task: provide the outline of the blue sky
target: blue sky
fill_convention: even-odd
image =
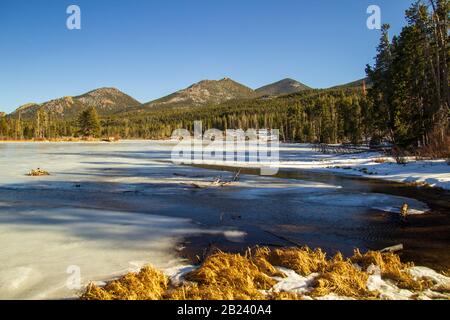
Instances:
[[[77,95],[99,87],[116,87],[144,103],[158,98],[203,79],[217,79],[228,77],[254,88],[288,77],[294,78],[312,87],[326,87],[351,81],[364,77],[364,65],[372,62],[380,33],[366,28],[366,8],[372,4],[380,5],[382,12],[382,21],[391,24],[393,33],[398,33],[405,22],[403,13],[412,0],[225,0],[39,0],[0,0],[0,111],[11,111],[20,105],[30,102],[41,102],[67,95]],[[66,25],[66,8],[73,3],[81,7],[82,30],[67,30]]]

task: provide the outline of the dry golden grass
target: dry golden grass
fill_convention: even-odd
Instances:
[[[46,171],[42,169],[38,168],[36,169],[34,169],[30,171],[27,175],[30,176],[48,176],[50,175],[49,172]]]
[[[273,264],[269,262],[269,258],[272,252],[269,248],[259,247],[253,250],[247,250],[245,257],[251,261],[256,265],[261,272],[272,277],[277,277],[284,278],[287,276],[274,267],[274,265],[281,267],[284,265],[278,264]]]
[[[186,275],[186,280],[196,282],[200,284],[204,284],[232,286],[245,286],[253,284],[260,289],[269,289],[277,282],[269,276],[261,271],[256,264],[253,263],[251,259],[238,254],[229,254],[220,252],[211,256],[203,263],[201,267]]]
[[[286,300],[290,301],[299,300],[304,300],[304,297],[300,294],[289,292],[271,292],[267,297],[268,300]]]
[[[313,250],[305,247],[303,248],[278,249],[272,250],[265,248],[260,248],[256,249],[255,257],[256,256],[262,257],[274,266],[284,267],[294,271],[300,275],[305,276],[312,274],[310,273],[322,272],[326,267],[328,263],[326,259],[326,254],[319,249]]]
[[[344,259],[341,254],[337,254],[333,259],[329,261],[325,269],[315,280],[314,289],[311,296],[324,296],[333,293],[341,296],[355,298],[367,298],[376,297],[377,293],[370,292],[367,288],[367,282],[369,275],[361,270],[352,263],[350,259]]]
[[[262,271],[267,271],[267,266],[260,267],[247,257],[237,254],[229,254],[220,252],[211,256],[203,263],[201,267],[190,273],[185,276],[185,280],[197,283],[199,286],[189,286],[182,289],[190,296],[198,294],[204,296],[204,292],[209,292],[213,296],[218,296],[222,299],[229,300],[242,299],[246,300],[251,299],[262,299],[264,297],[260,290],[268,290],[276,284],[276,281]]]
[[[102,288],[91,284],[81,298],[87,300],[156,300],[160,299],[177,300],[302,300],[303,295],[290,292],[275,292],[272,288],[278,282],[272,277],[286,277],[275,267],[284,267],[295,271],[299,274],[305,276],[315,273],[319,274],[312,285],[311,297],[319,297],[332,294],[340,296],[361,299],[376,299],[380,293],[369,291],[367,287],[368,274],[367,269],[371,264],[380,267],[382,277],[393,281],[397,286],[414,291],[421,291],[433,285],[427,281],[414,279],[407,271],[413,264],[403,264],[398,256],[392,253],[369,252],[362,254],[357,249],[352,257],[345,259],[340,253],[331,259],[326,259],[326,254],[319,249],[313,250],[306,248],[277,249],[261,248],[249,249],[244,255],[219,252],[208,257],[199,268],[185,275],[186,282],[180,286],[171,285],[169,279],[162,273],[151,267],[146,267],[138,273],[130,273],[119,279],[111,282]],[[449,288],[442,288],[443,292]]]
[[[401,262],[400,258],[398,255],[391,253],[382,253],[374,251],[370,251],[362,255],[359,250],[355,250],[354,256],[351,258],[351,262],[359,264],[365,271],[370,265],[375,265],[379,267],[381,271],[381,276],[392,281],[400,288],[420,291],[430,287],[433,284],[428,281],[424,280],[415,280],[406,270],[414,266],[414,264],[410,263],[405,264]]]
[[[101,288],[93,284],[88,285],[86,292],[81,297],[82,300],[157,300],[162,299],[164,292],[168,289],[169,281],[167,277],[161,272],[149,266],[142,269],[139,273],[129,273],[118,280],[112,281],[102,288]]]
[[[257,290],[253,286],[238,288],[240,287],[229,287],[221,285],[210,285],[206,284],[200,285],[196,283],[192,283],[170,290],[166,293],[165,298],[169,300],[263,300],[267,299],[263,293]]]

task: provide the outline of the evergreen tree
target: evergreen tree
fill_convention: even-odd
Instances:
[[[391,96],[390,78],[391,74],[392,56],[392,49],[389,37],[389,32],[390,26],[386,24],[382,26],[380,43],[377,49],[377,53],[376,62],[374,67],[368,66],[366,70],[369,78],[371,79],[372,87],[369,91],[369,98],[373,101],[371,113],[372,116],[370,120],[377,131],[373,133],[375,137],[383,137],[390,134],[389,130],[392,126],[392,118],[389,100]]]
[[[8,136],[8,125],[6,117],[0,115],[0,138],[3,139],[7,138]]]
[[[373,115],[372,119],[366,118],[365,122],[370,124],[373,136],[389,136],[399,147],[414,147],[431,143],[436,143],[436,139],[445,144],[445,136],[449,134],[449,106],[450,102],[449,89],[448,65],[450,57],[448,28],[449,0],[432,0],[422,1],[418,0],[405,12],[408,23],[403,29],[400,35],[390,42],[387,32],[388,28],[384,25],[374,68],[368,66],[367,73],[374,85],[369,92],[367,105]]]
[[[80,113],[78,119],[78,130],[79,128],[78,135],[85,137],[99,137],[101,129],[99,117],[96,109],[92,107],[85,110]]]

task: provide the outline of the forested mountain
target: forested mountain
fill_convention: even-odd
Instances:
[[[156,139],[169,138],[174,130],[180,128],[193,129],[194,121],[202,121],[205,130],[211,128],[223,130],[229,129],[270,128],[280,129],[281,139],[285,141],[318,142],[334,143],[339,142],[357,142],[367,134],[365,127],[365,99],[360,89],[350,89],[346,90],[309,90],[294,94],[268,99],[259,98],[228,101],[221,104],[213,104],[188,108],[181,107],[167,108],[151,108],[138,112],[131,110],[112,117],[104,118],[102,124],[104,136],[118,135],[124,138],[137,138]]]
[[[144,104],[144,107],[158,107],[195,106],[199,106],[209,104],[216,104],[231,100],[244,99],[251,98],[256,96],[255,91],[247,87],[228,78],[225,78],[221,80],[203,80],[185,89],[176,92],[167,96],[151,102]]]
[[[130,108],[142,105],[138,101],[118,90],[114,88],[103,88],[94,90],[82,95],[74,97],[69,96],[53,100],[40,104],[32,103],[21,106],[10,115],[16,118],[21,117],[21,119],[34,119],[38,112],[43,112],[56,118],[65,119],[71,119],[75,117],[83,110],[89,107],[94,107],[101,116],[109,115]]]
[[[277,82],[267,85],[255,90],[258,95],[263,96],[276,96],[295,93],[305,90],[310,90],[311,88],[295,80],[287,78]]]
[[[330,89],[338,89],[357,88],[362,88],[365,84],[366,88],[370,88],[372,86],[372,82],[370,78],[366,77],[368,78],[361,79],[348,83],[341,85],[331,87]]]

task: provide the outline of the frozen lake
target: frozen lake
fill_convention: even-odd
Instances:
[[[347,254],[357,247],[363,249],[379,249],[400,243],[405,244],[404,257],[426,265],[445,269],[450,266],[449,240],[448,194],[416,190],[393,183],[284,169],[275,177],[260,177],[257,170],[245,169],[238,185],[226,188],[197,189],[190,186],[193,181],[210,181],[216,176],[232,177],[234,169],[218,167],[192,167],[176,165],[170,162],[171,142],[128,141],[115,144],[99,143],[0,143],[0,298],[32,299],[37,298],[68,298],[76,296],[79,291],[66,285],[74,266],[79,268],[83,286],[92,280],[107,280],[131,270],[136,270],[148,263],[164,269],[183,263],[182,258],[200,255],[209,248],[218,247],[226,250],[239,251],[251,245],[291,246],[295,243],[324,248],[330,252],[340,250]],[[285,145],[281,152],[281,161],[308,160],[308,156],[295,145]],[[412,216],[406,225],[396,218],[395,211],[406,201],[418,214],[431,209],[427,214]],[[38,167],[48,170],[52,175],[45,177],[27,177],[26,173]]]

